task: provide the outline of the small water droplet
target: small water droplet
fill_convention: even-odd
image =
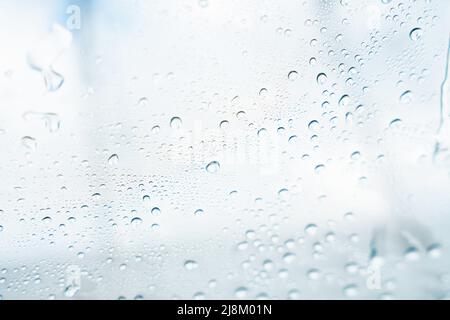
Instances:
[[[313,120],[309,122],[308,127],[311,131],[316,131],[318,130],[320,126],[319,127],[319,122],[317,120]]]
[[[235,294],[236,298],[240,299],[244,299],[247,296],[248,290],[246,287],[240,287],[235,290]]]
[[[288,74],[288,78],[290,81],[294,81],[297,80],[298,76],[298,72],[296,71],[290,71]]]
[[[156,134],[160,132],[160,126],[156,125],[152,127],[151,132],[154,134]]]
[[[35,150],[37,147],[37,142],[35,138],[29,136],[25,136],[21,138],[22,145],[31,150]]]
[[[410,31],[409,35],[410,39],[414,41],[417,41],[421,39],[423,35],[423,30],[420,28],[414,28]]]
[[[305,232],[309,235],[313,236],[314,235],[317,233],[318,228],[316,224],[308,224],[305,228]]]
[[[318,174],[322,173],[325,169],[325,165],[321,164],[320,164],[318,165],[314,168],[314,169],[317,174]]]
[[[320,85],[324,85],[326,82],[327,81],[327,77],[325,73],[319,73],[316,78],[317,83]]]
[[[204,213],[205,212],[201,209],[197,209],[196,211],[195,209],[194,215],[203,215]]]
[[[281,200],[287,200],[289,197],[289,193],[288,189],[284,188],[283,188],[278,191],[278,195]]]
[[[136,226],[140,225],[141,223],[142,225],[142,219],[138,217],[134,217],[131,221],[131,225]]]
[[[266,88],[262,88],[261,90],[260,88],[259,95],[263,97],[267,95],[268,91]]]
[[[186,260],[184,263],[184,268],[188,270],[193,270],[197,268],[198,268],[198,263],[196,261],[192,260]]]
[[[152,215],[157,216],[161,213],[161,211],[158,207],[154,207],[153,209],[152,207],[151,213]]]
[[[356,285],[352,284],[345,286],[343,289],[344,294],[348,297],[353,297],[357,296],[358,292],[358,287]]]
[[[219,171],[220,167],[220,166],[219,162],[215,161],[211,161],[206,167],[206,171],[210,173],[217,173]]]
[[[296,256],[294,253],[289,252],[283,255],[283,261],[288,264],[292,263],[295,260]]]
[[[177,117],[173,117],[170,121],[170,127],[173,129],[177,130],[181,129],[182,125],[182,121],[181,118]]]
[[[144,97],[143,97],[139,99],[138,104],[141,107],[148,107],[149,103],[149,102],[148,98]]]
[[[345,107],[349,104],[350,100],[350,97],[347,95],[343,95],[340,99],[338,103],[340,107]]]
[[[431,244],[427,249],[427,253],[430,258],[439,258],[442,254],[442,248],[440,244]]]
[[[358,151],[356,151],[351,154],[351,159],[354,160],[358,160],[360,157],[360,152]]]
[[[229,122],[230,121],[224,120],[220,122],[219,127],[223,130],[227,130],[225,129],[229,128]]]
[[[119,162],[119,158],[117,154],[112,154],[108,159],[108,164],[112,166],[116,166],[118,163]]]
[[[420,258],[420,254],[418,249],[414,247],[409,247],[405,252],[404,256],[406,260],[411,261],[415,261],[419,259]]]
[[[310,280],[317,280],[321,277],[321,273],[320,270],[314,268],[309,270],[308,269],[307,276]]]
[[[63,85],[64,81],[64,79],[62,75],[52,69],[47,69],[49,70],[42,70],[42,72],[41,73],[44,79],[45,84],[47,91],[52,92],[57,90]]]
[[[402,120],[397,118],[397,119],[392,120],[389,125],[390,128],[399,128],[402,122]]]
[[[408,90],[406,91],[405,92],[401,94],[400,98],[400,102],[404,104],[409,104],[412,100],[412,92]]]

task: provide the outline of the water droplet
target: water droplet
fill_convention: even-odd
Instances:
[[[181,118],[177,117],[173,117],[170,121],[170,127],[173,129],[177,130],[181,129],[182,125],[182,121]]]
[[[420,258],[420,254],[418,249],[414,247],[409,247],[405,252],[404,256],[406,260],[411,261],[415,261],[419,259]]]
[[[308,224],[305,228],[305,232],[309,235],[313,236],[314,235],[317,233],[318,228],[316,224]]]
[[[397,118],[397,119],[392,120],[389,125],[390,128],[399,128],[402,122],[402,120]]]
[[[434,258],[439,258],[442,254],[442,248],[440,244],[431,244],[427,249],[427,253],[429,257]]]
[[[58,115],[54,113],[44,113],[32,111],[28,111],[23,114],[23,118],[27,121],[35,120],[42,121],[47,129],[51,133],[58,131],[60,127],[60,119]]]
[[[154,222],[151,226],[151,228],[154,232],[155,231],[159,230],[160,226],[159,224],[155,223]]]
[[[29,65],[32,69],[40,72],[45,82],[46,87],[48,91],[56,91],[61,87],[64,81],[63,76],[54,70],[52,66],[65,50],[70,47],[72,40],[72,33],[61,25],[54,23],[51,28],[50,32],[27,54],[27,60]]]
[[[154,126],[153,126],[151,130],[153,134],[156,134],[160,132],[160,126],[156,125]]]
[[[288,189],[284,188],[278,191],[278,196],[283,200],[287,200],[289,197],[289,193]]]
[[[258,130],[257,135],[258,137],[263,138],[267,136],[267,130],[264,128],[262,128]]]
[[[318,174],[322,173],[325,169],[325,165],[321,164],[320,164],[318,165],[314,168],[314,169],[317,174]]]
[[[108,164],[112,166],[116,166],[118,163],[119,162],[119,158],[117,154],[112,154],[108,159]]]
[[[25,136],[21,138],[22,145],[31,150],[35,150],[37,147],[37,142],[35,138],[29,136]]]
[[[351,154],[351,159],[354,160],[358,160],[360,157],[360,152],[358,151],[356,151]]]
[[[154,207],[153,209],[152,207],[151,214],[156,216],[160,214],[161,212],[161,211],[158,207]]]
[[[309,122],[308,127],[311,131],[316,131],[318,130],[320,126],[319,127],[319,122],[317,120],[313,120]]]
[[[300,292],[296,289],[291,289],[288,293],[288,299],[292,300],[296,300],[300,299]]]
[[[195,209],[194,215],[203,215],[204,213],[205,212],[201,209],[197,209],[196,211]]]
[[[141,223],[142,225],[142,219],[138,217],[134,217],[131,221],[131,225],[136,226],[140,225]]]
[[[298,140],[298,136],[297,135],[293,135],[288,138],[288,142],[291,144],[295,144]]]
[[[405,92],[401,94],[400,98],[400,102],[404,104],[409,104],[412,100],[412,92],[408,90],[406,91]]]
[[[235,294],[236,298],[240,299],[244,299],[247,296],[248,290],[246,287],[240,287],[235,290]]]
[[[289,252],[283,255],[283,260],[284,262],[289,264],[293,262],[295,260],[296,256],[294,253]]]
[[[298,72],[296,71],[290,71],[288,74],[288,79],[291,81],[295,81],[298,77]]]
[[[246,114],[245,111],[240,111],[236,113],[236,118],[239,119],[244,119],[246,118]]]
[[[321,277],[321,273],[320,270],[316,269],[313,268],[313,269],[308,270],[307,275],[308,278],[312,280],[317,280]]]
[[[95,200],[99,200],[101,198],[101,194],[99,193],[94,193],[93,195],[92,193],[92,198]]]
[[[149,102],[148,98],[144,97],[143,97],[139,99],[138,104],[141,107],[148,107],[149,103]]]
[[[327,81],[327,77],[325,73],[319,73],[316,78],[317,83],[320,85],[324,85],[326,82]]]
[[[52,92],[57,90],[63,85],[64,81],[64,79],[62,75],[52,69],[48,69],[50,70],[43,70],[41,73],[44,79],[45,84],[47,91]]]
[[[350,262],[345,265],[345,269],[348,273],[352,274],[356,274],[358,270],[358,264],[354,262]]]
[[[340,107],[345,107],[349,104],[350,100],[350,97],[347,95],[343,95],[340,99],[338,103]]]
[[[197,268],[198,268],[198,263],[196,261],[192,260],[186,260],[184,263],[184,268],[188,270],[193,270]]]
[[[79,291],[80,287],[76,285],[68,285],[64,290],[64,295],[69,298],[74,297],[77,292]]]
[[[414,41],[417,41],[421,39],[423,35],[423,30],[420,28],[414,28],[410,31],[409,35],[410,39]]]
[[[206,171],[210,173],[217,173],[219,171],[220,167],[220,166],[219,162],[215,161],[211,161],[206,167]]]
[[[224,120],[220,122],[219,127],[223,130],[227,130],[225,129],[229,128],[229,122],[230,121]]]
[[[240,251],[246,250],[248,247],[248,243],[247,241],[243,241],[237,244],[237,249]]]
[[[343,289],[344,294],[348,297],[353,297],[357,296],[358,292],[358,287],[356,285],[352,284],[345,286]]]

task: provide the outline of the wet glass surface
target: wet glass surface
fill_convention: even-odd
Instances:
[[[440,299],[450,298],[450,112],[449,95],[450,1],[429,0],[256,0],[0,1],[0,298],[7,299]]]

